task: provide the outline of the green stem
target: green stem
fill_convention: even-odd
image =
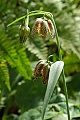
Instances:
[[[46,13],[42,11],[42,12],[37,13],[36,11],[31,11],[33,12],[29,12],[28,14],[29,15],[25,15],[15,20],[6,26],[8,27],[21,20],[27,17],[28,16],[28,17],[31,16],[40,15],[44,15]]]
[[[47,59],[47,63],[52,56],[53,58],[53,55],[50,55]]]
[[[70,120],[70,114],[69,110],[68,97],[67,88],[65,78],[64,70],[63,68],[62,74],[63,82],[65,95],[66,100],[67,112],[68,116],[68,120]],[[59,59],[62,60],[62,55],[60,49],[60,43],[58,38],[58,34],[55,22],[53,18],[51,18],[51,20],[53,24],[55,29],[56,37],[58,48],[59,55]]]

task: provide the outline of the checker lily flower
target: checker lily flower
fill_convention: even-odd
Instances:
[[[37,31],[39,35],[40,36],[44,39],[45,39],[48,33],[49,32],[53,39],[55,35],[54,25],[53,27],[53,25],[51,21],[52,20],[46,20],[41,18],[37,18],[37,19],[33,26],[31,33],[31,34],[33,38],[36,34]]]
[[[46,62],[46,60],[40,60],[37,64],[34,70],[34,72],[35,80],[36,80],[42,76],[42,83],[45,84],[48,82],[49,73],[51,64],[53,63],[49,61],[50,62]]]

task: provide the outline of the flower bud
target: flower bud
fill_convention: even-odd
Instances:
[[[20,37],[20,43],[24,43],[27,39],[30,33],[30,29],[26,24],[22,24],[20,27],[19,35]]]

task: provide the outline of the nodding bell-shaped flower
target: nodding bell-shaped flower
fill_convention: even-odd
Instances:
[[[50,34],[54,39],[55,33],[54,26],[53,25],[51,21],[52,20],[46,20],[41,18],[37,18],[36,22],[34,24],[31,32],[31,36],[34,37],[36,34],[37,31],[39,35],[44,39],[45,39],[49,31],[50,33]]]
[[[45,38],[47,34],[48,28],[47,23],[44,19],[40,18],[37,18],[37,19],[34,25],[33,26],[31,34],[33,38],[35,36],[37,31],[38,31],[38,34],[43,38]]]
[[[30,33],[30,28],[26,25],[28,24],[24,24],[20,25],[19,38],[21,44],[23,44],[27,39]]]
[[[35,80],[36,80],[41,77],[42,74],[42,83],[45,84],[48,82],[49,73],[51,64],[53,63],[49,61],[50,62],[46,62],[46,60],[40,60],[37,64],[34,70],[34,72]]]

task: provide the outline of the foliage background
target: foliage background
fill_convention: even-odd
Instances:
[[[19,27],[22,22],[22,21],[19,22],[9,27],[7,27],[8,24],[19,17],[24,16],[27,12],[27,8],[29,11],[38,10],[42,10],[51,12],[53,15],[57,26],[59,37],[60,43],[61,41],[61,46],[63,57],[63,61],[65,62],[65,66],[66,82],[67,82],[69,98],[71,115],[73,117],[80,117],[80,86],[79,88],[80,80],[80,4],[79,0],[71,0],[67,1],[61,0],[32,0],[34,1],[28,0],[13,0],[9,1],[7,0],[4,0],[0,1],[0,36],[0,119],[5,120],[5,119],[10,120],[15,120],[19,119],[20,120],[24,118],[28,120],[37,120],[41,119],[40,117],[42,102],[43,104],[43,99],[45,94],[46,86],[41,83],[41,79],[35,82],[34,81],[33,70],[36,64],[39,59],[47,59],[48,55],[52,54],[56,54],[58,55],[57,45],[56,44],[56,40],[53,41],[49,35],[46,39],[46,40],[41,39],[37,34],[33,40],[29,35],[29,37],[26,42],[25,46],[20,44],[19,41]],[[57,114],[60,120],[64,119],[64,114],[66,114],[66,110],[64,102],[65,100],[64,96],[64,92],[62,83],[61,78],[56,86],[56,87],[46,113],[45,118],[46,119],[56,120],[56,118]],[[32,25],[33,25],[36,18],[36,17],[31,17],[29,25],[30,29],[32,29]],[[51,61],[54,61],[54,58],[51,58]],[[37,17],[41,17],[42,16],[37,16]]]

